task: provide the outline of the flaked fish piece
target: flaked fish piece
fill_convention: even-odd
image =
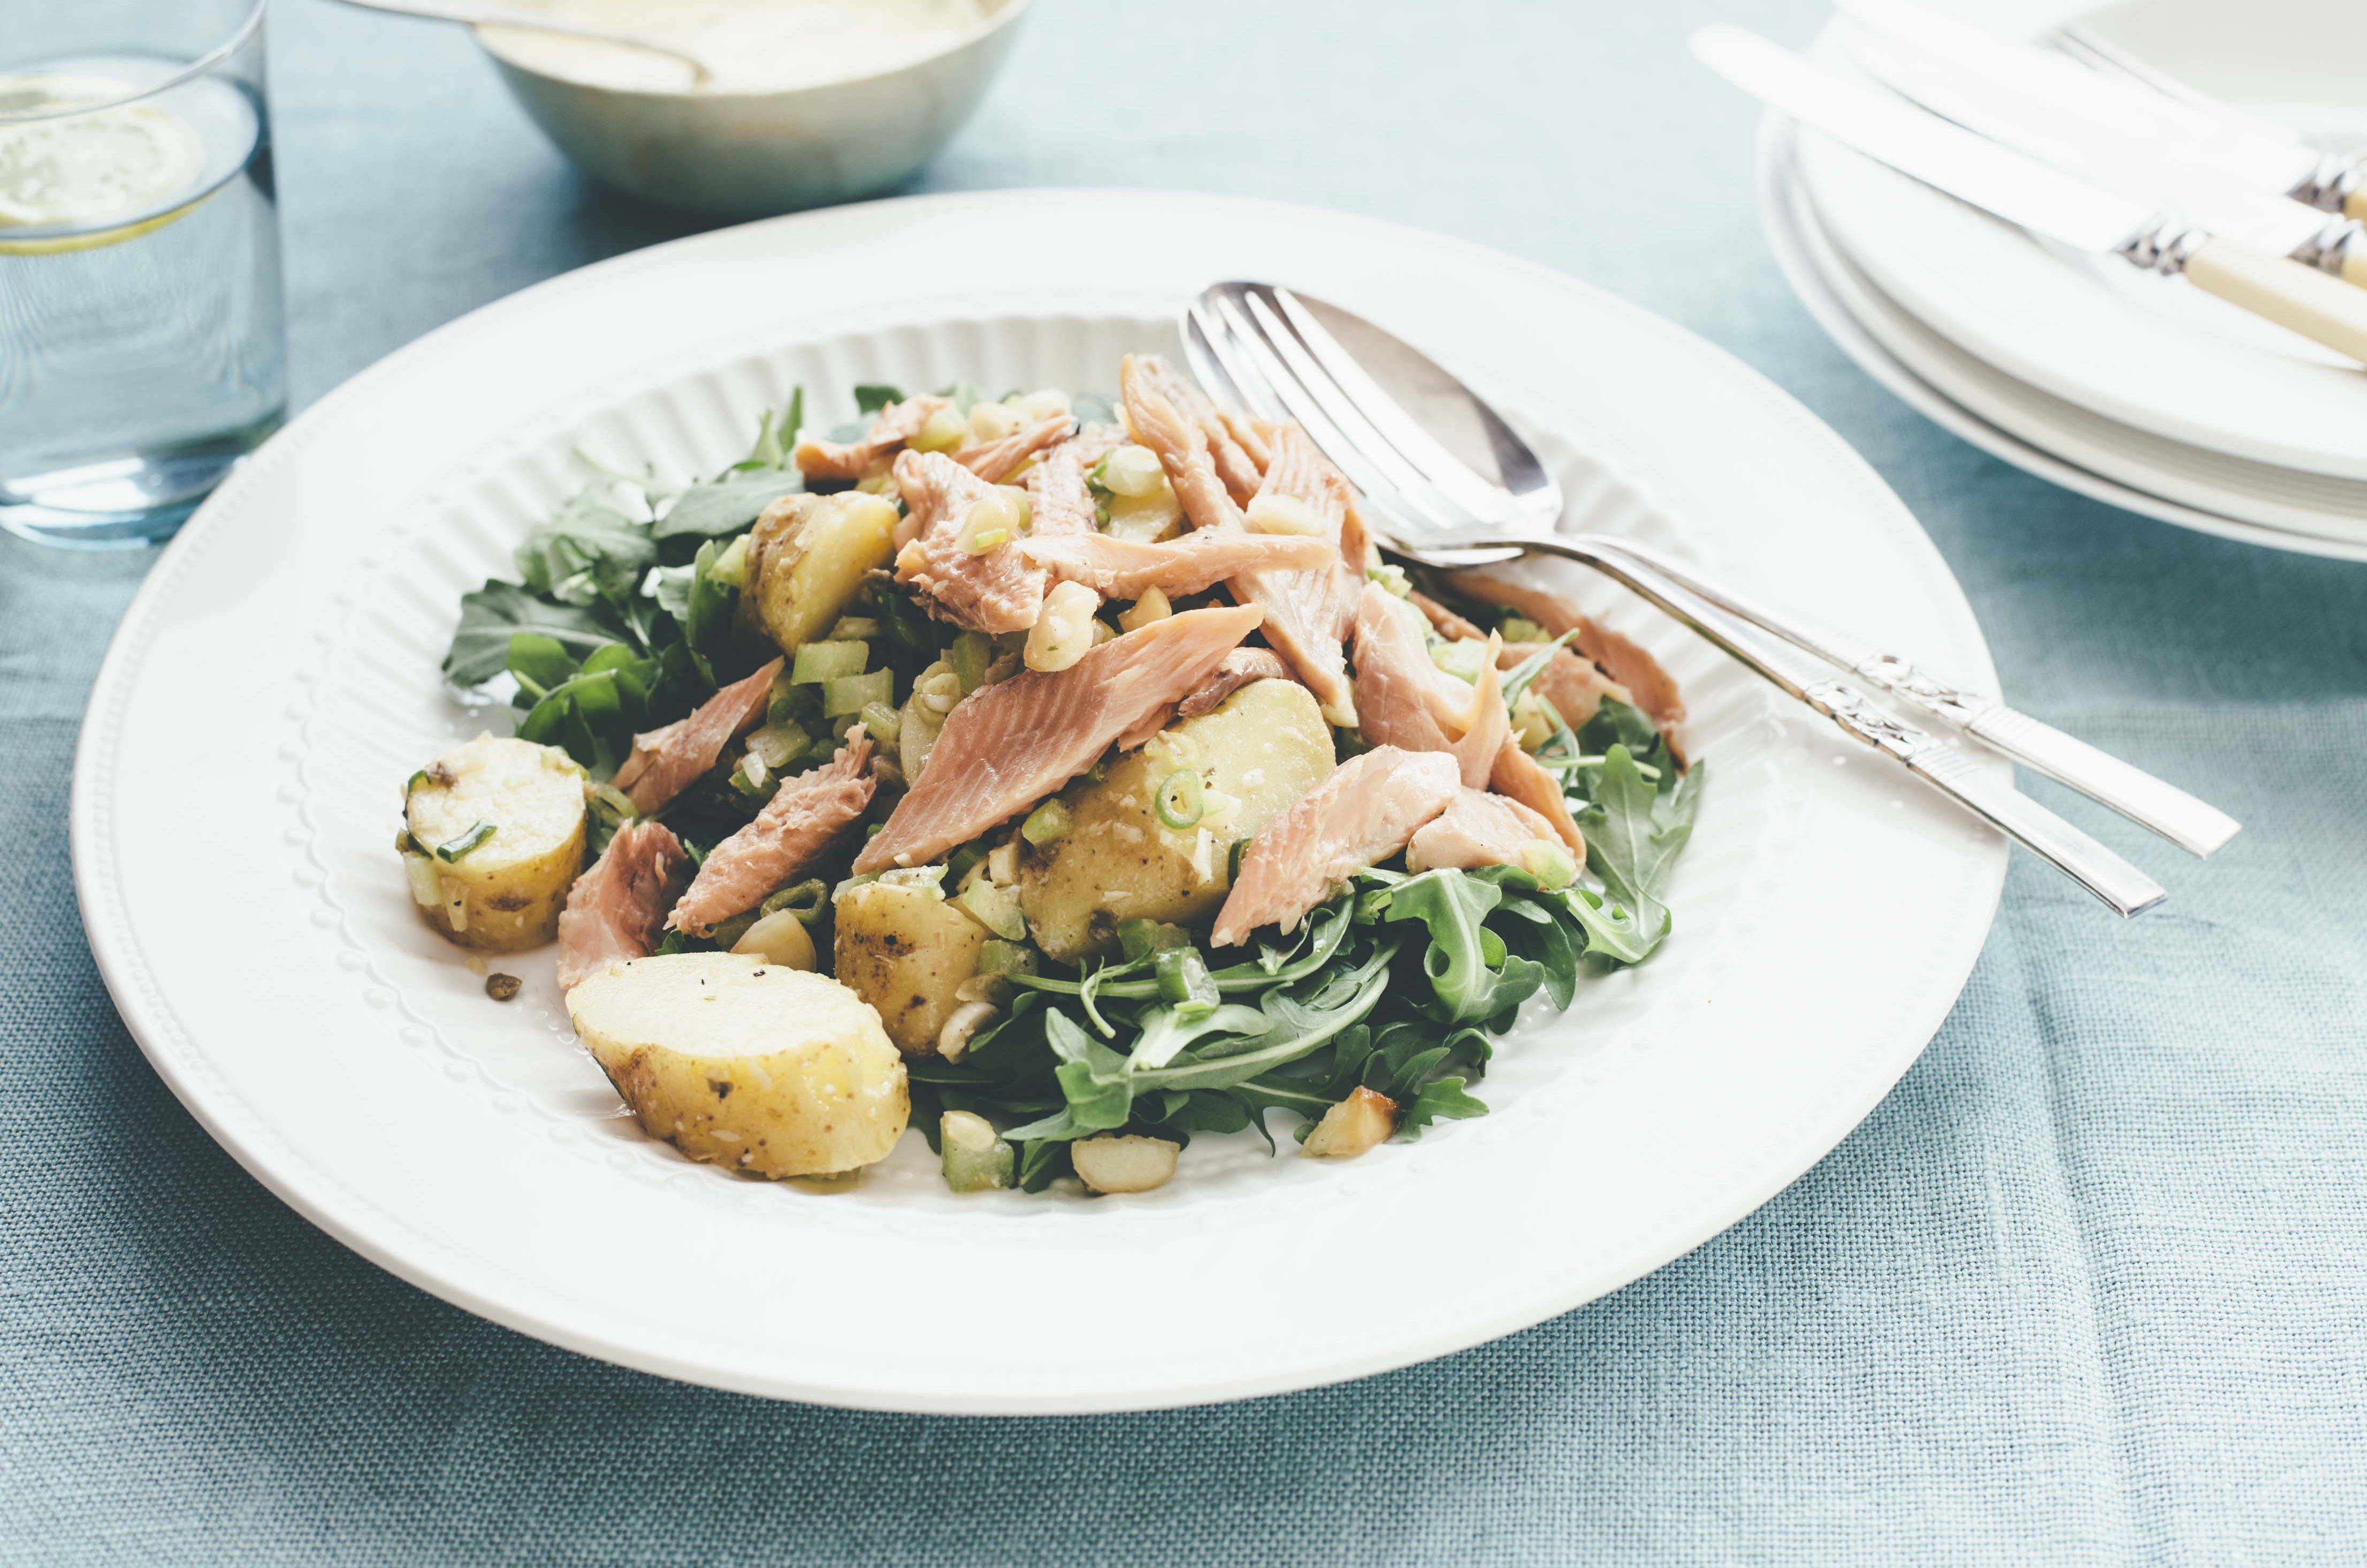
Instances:
[[[1085,478],[1088,468],[1100,460],[1100,455],[1086,458],[1080,440],[1072,439],[1051,449],[1024,479],[1030,503],[1030,536],[1034,539],[1096,535],[1096,509]]]
[[[1441,637],[1452,641],[1485,639],[1486,630],[1450,608],[1415,590],[1408,595],[1408,602],[1420,611]]]
[[[758,724],[767,707],[771,684],[785,660],[776,657],[744,679],[723,688],[685,719],[635,738],[632,752],[610,782],[628,795],[639,815],[655,812],[713,766],[730,740]]]
[[[1410,750],[1444,752],[1455,757],[1464,784],[1483,787],[1492,769],[1496,750],[1510,741],[1510,728],[1495,668],[1485,668],[1475,686],[1438,668],[1429,653],[1420,613],[1376,584],[1368,582],[1362,592],[1356,615],[1356,704],[1366,740]]]
[[[1022,555],[1015,536],[982,551],[974,550],[969,514],[978,502],[995,493],[994,487],[942,454],[905,451],[898,456],[893,472],[916,533],[897,551],[895,580],[924,595],[939,617],[968,629],[991,635],[1030,628],[1040,615],[1048,575]]]
[[[1268,443],[1275,427],[1269,423],[1229,411],[1219,411],[1218,416],[1226,430],[1262,476],[1272,459]]]
[[[1075,664],[1058,671],[1025,671],[970,694],[947,716],[923,773],[855,862],[857,873],[925,864],[1044,799],[1091,766],[1117,740],[1200,687],[1263,615],[1251,606],[1204,608],[1166,617],[1090,649]]]
[[[1174,717],[1186,720],[1214,710],[1240,687],[1263,679],[1290,679],[1290,671],[1275,653],[1261,647],[1237,647],[1224,659],[1205,683],[1178,705]]]
[[[1256,929],[1274,924],[1286,933],[1354,874],[1404,849],[1416,831],[1448,808],[1462,790],[1455,760],[1443,752],[1414,752],[1385,745],[1350,759],[1254,837],[1242,855],[1239,871],[1210,936],[1215,946],[1240,945]]]
[[[1406,849],[1406,869],[1413,873],[1443,867],[1466,870],[1490,865],[1514,866],[1535,873],[1540,863],[1539,847],[1564,853],[1564,845],[1555,826],[1538,812],[1509,797],[1465,787],[1444,811],[1414,832]]]
[[[1566,598],[1480,571],[1466,570],[1451,574],[1455,587],[1474,598],[1510,609],[1557,637],[1573,631],[1572,646],[1630,692],[1635,705],[1665,729],[1682,723],[1686,713],[1676,683],[1648,651],[1627,637],[1591,620]]]
[[[809,479],[859,479],[877,463],[914,437],[938,411],[951,406],[946,399],[934,396],[919,396],[882,407],[875,415],[867,434],[856,441],[844,443],[801,437],[793,448],[792,462]]]
[[[1066,446],[1077,459],[1082,471],[1089,471],[1116,447],[1128,444],[1128,434],[1122,425],[1095,422],[1083,424]]]
[[[1328,722],[1343,727],[1355,726],[1355,707],[1342,644],[1354,610],[1353,581],[1337,566],[1308,572],[1245,571],[1228,581],[1228,591],[1240,603],[1256,604],[1265,611],[1264,636],[1316,696]],[[1144,367],[1149,356],[1128,356],[1121,369],[1121,389],[1136,438],[1157,456],[1188,518],[1199,530],[1246,531],[1246,517],[1217,471],[1204,431],[1162,392],[1160,377]],[[1284,469],[1284,484],[1301,483],[1297,468]],[[1329,539],[1336,550],[1338,520],[1333,518]]]
[[[717,923],[750,908],[818,862],[840,835],[867,807],[877,786],[869,768],[873,746],[867,732],[857,724],[830,762],[783,782],[755,818],[711,850],[669,919],[671,928],[701,937],[709,933]]]
[[[1174,408],[1202,434],[1214,470],[1237,505],[1245,505],[1257,491],[1263,479],[1263,462],[1253,459],[1237,437],[1232,427],[1195,383],[1173,368],[1160,355],[1128,355],[1127,364],[1137,367],[1137,379]],[[1129,394],[1127,412],[1130,419],[1134,413]]]
[[[1631,705],[1634,699],[1626,688],[1604,674],[1594,663],[1572,654],[1567,646],[1556,650],[1527,689],[1552,705],[1554,709],[1573,730],[1592,719],[1605,696]],[[1503,644],[1498,658],[1499,669],[1507,671],[1515,670],[1549,646],[1541,644]]]
[[[1075,423],[1071,416],[1062,413],[1023,428],[1009,436],[965,446],[953,453],[953,459],[991,484],[1001,484],[1031,457],[1068,440]]]
[[[1532,809],[1548,821],[1561,840],[1582,863],[1585,852],[1584,840],[1571,815],[1558,778],[1515,743],[1508,743],[1498,750],[1488,780],[1489,788]]]
[[[1242,572],[1258,570],[1318,569],[1338,560],[1335,549],[1323,539],[1306,536],[1262,535],[1223,530],[1198,531],[1167,542],[1135,541],[1099,534],[1035,536],[1020,542],[1021,554],[1059,579],[1082,583],[1108,599],[1135,601],[1154,587],[1172,598],[1201,592]]]
[[[619,828],[599,858],[573,883],[558,923],[558,982],[568,989],[612,963],[649,956],[663,939],[666,918],[690,879],[695,863],[674,832],[663,823],[638,818]]]

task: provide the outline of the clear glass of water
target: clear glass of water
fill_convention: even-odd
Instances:
[[[0,0],[0,526],[41,542],[88,547],[142,545],[170,535],[236,461],[278,425],[286,403],[279,251],[265,85],[263,0]]]

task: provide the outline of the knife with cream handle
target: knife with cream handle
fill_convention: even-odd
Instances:
[[[2120,195],[1975,134],[1853,77],[1817,65],[1738,26],[1716,23],[1693,33],[1693,50],[1704,62],[1789,118],[1878,161],[2034,233],[2090,254],[2118,255],[2134,265],[2174,276],[2362,363],[2367,363],[2367,296],[2318,271],[2200,227],[2172,207],[2157,207]]]
[[[2153,67],[2078,24],[2067,24],[2048,36],[2047,43],[2101,73],[2135,82],[2227,134],[2258,144],[2260,158],[2276,160],[2279,167],[2306,166],[2307,172],[2291,185],[2273,187],[2311,205],[2367,222],[2367,150],[2325,154],[2286,128],[2224,104]]]
[[[2329,211],[2345,210],[2344,196],[2354,197],[2347,215],[2367,220],[2367,198],[2361,197],[2359,174],[2349,160],[2328,158],[2282,129],[2215,105],[2208,111],[2197,107],[2195,95],[2075,28],[2065,29],[2057,49],[2044,48],[2000,35],[1919,0],[1837,0],[1838,6],[1853,22],[2044,107],[2067,119],[2087,123],[2101,134],[2149,144],[2163,157],[2214,173],[2248,190],[2293,197]]]
[[[2214,166],[2163,155],[2157,144],[2065,115],[2040,96],[2025,96],[1998,78],[1852,22],[1843,24],[1843,40],[1856,64],[1893,90],[1968,130],[2117,191],[2153,203],[2169,201],[2208,231],[2318,268],[2358,287],[2367,288],[2367,226],[2293,199],[2239,185]]]

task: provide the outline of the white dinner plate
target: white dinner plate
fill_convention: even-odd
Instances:
[[[1762,226],[1793,289],[1838,344],[1894,393],[1951,432],[2039,477],[2129,510],[2198,530],[2271,547],[2342,558],[2367,559],[2367,484],[2255,464],[2157,437],[2090,413],[2015,381],[1930,331],[1852,267],[1823,231],[1796,173],[1795,127],[1772,112],[1761,126],[1759,180]]]
[[[1286,206],[1171,193],[1034,192],[900,200],[723,230],[589,267],[488,307],[392,355],[308,411],[231,479],[161,559],[116,637],[85,718],[72,808],[77,885],[93,951],[130,1027],[175,1092],[253,1173],[329,1232],[425,1290],[527,1333],[627,1365],[725,1388],[849,1405],[938,1412],[1079,1412],[1179,1404],[1299,1388],[1399,1366],[1504,1335],[1614,1289],[1735,1223],[1827,1153],[1886,1093],[1945,1016],[1982,944],[2001,886],[2003,843],[1640,604],[1575,575],[1565,581],[1668,660],[1693,705],[1685,739],[1710,769],[1699,826],[1670,892],[1679,929],[1648,965],[1587,986],[1567,1016],[1524,1021],[1478,1089],[1495,1111],[1339,1165],[1267,1155],[1252,1136],[1195,1139],[1170,1187],[1131,1199],[948,1193],[915,1133],[872,1175],[837,1187],[762,1183],[689,1163],[640,1134],[567,1032],[547,952],[510,963],[528,986],[506,1005],[414,918],[391,845],[402,778],[480,723],[435,677],[459,592],[495,572],[536,514],[570,487],[572,446],[679,473],[716,468],[746,447],[757,409],[802,383],[821,419],[849,412],[855,382],[1109,385],[1121,350],[1172,347],[1174,308],[1213,277],[1281,278],[1399,331],[1500,403],[1539,441],[1572,498],[1571,522],[1648,536],[1772,599],[1896,646],[1966,685],[1995,687],[1986,647],[1956,583],[1903,505],[1836,435],[1760,376],[1667,322],[1550,271],[1433,234]]]
[[[1908,313],[1966,354],[2057,400],[2151,434],[2262,464],[2361,481],[2367,476],[2367,370],[2175,279],[2154,276],[2113,257],[2086,257],[2052,245],[1813,134],[1798,147],[1800,174],[1826,231],[1842,254]],[[2081,19],[2241,107],[2338,141],[2367,142],[2367,95],[2353,73],[2343,110],[2337,63],[2367,57],[2367,9],[2349,0],[2257,0],[2242,6],[2141,0]],[[1994,28],[2033,36],[2084,8],[2078,0],[1940,0]],[[1812,51],[1830,65],[1850,68],[1831,27]]]

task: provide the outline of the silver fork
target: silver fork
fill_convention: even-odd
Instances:
[[[1363,491],[1369,507],[1390,525],[1389,546],[1422,563],[1450,567],[1503,561],[1532,551],[1575,559],[1621,581],[1862,741],[1878,749],[2076,880],[2124,916],[2159,902],[2164,890],[2138,869],[2020,792],[1990,783],[1950,743],[1894,718],[1818,661],[1854,671],[1944,721],[2085,791],[2199,854],[2218,847],[2238,826],[2203,803],[2024,716],[1928,678],[1905,660],[1755,604],[1631,542],[1601,536],[1554,534],[1561,494],[1523,442],[1460,383],[1421,360],[1422,369],[1467,400],[1508,485],[1488,480],[1445,450],[1376,382],[1300,301],[1285,290],[1252,284],[1217,284],[1193,304],[1183,322],[1187,358],[1211,394],[1267,418],[1295,418]],[[1392,353],[1418,361],[1412,351],[1386,339]],[[1771,644],[1744,625],[1791,644]]]

